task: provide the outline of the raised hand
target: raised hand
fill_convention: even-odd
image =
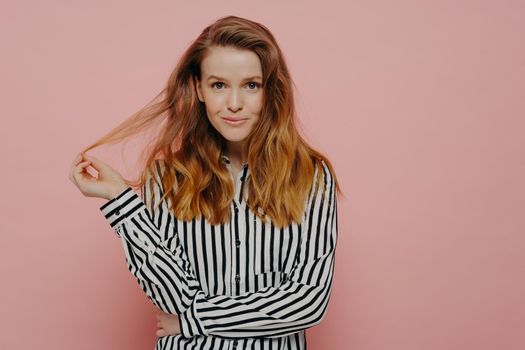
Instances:
[[[89,197],[97,197],[104,198],[109,200],[115,197],[127,188],[128,184],[124,180],[120,173],[105,163],[95,157],[80,153],[73,162],[70,169],[69,178],[73,184],[75,184],[83,195]],[[93,167],[98,173],[97,177],[90,174],[87,170],[89,166]]]

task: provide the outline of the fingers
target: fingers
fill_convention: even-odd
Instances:
[[[89,161],[84,161],[80,163],[76,166],[77,173],[81,174],[84,173],[87,175],[91,175],[87,172],[86,168],[92,163]]]
[[[73,173],[73,177],[78,184],[81,181],[86,178],[90,180],[94,179],[94,177],[85,169],[92,163],[88,160],[86,161],[80,162],[75,168]]]
[[[158,329],[157,329],[156,334],[159,338],[160,337],[167,335],[167,334],[164,330],[162,326],[161,319],[162,315],[160,314],[156,314],[155,316],[157,320],[157,321],[156,325]]]
[[[79,164],[77,163],[82,160],[82,155],[79,153],[74,160],[72,164],[73,165]]]
[[[157,328],[162,328],[161,317],[161,315],[160,314],[156,314],[157,324],[156,322]]]
[[[73,161],[70,168],[69,178],[74,184],[78,186],[79,182],[85,178],[92,180],[96,178],[88,172],[86,168],[90,165],[99,172],[101,168],[105,166],[105,164],[97,158],[91,156],[84,153],[79,153]]]
[[[84,157],[88,160],[91,161],[93,167],[98,171],[105,166],[105,162],[104,164],[102,161],[95,157],[85,154],[84,153]]]
[[[181,332],[177,325],[173,325],[174,319],[172,318],[178,318],[178,315],[170,314],[156,314],[157,324],[156,322],[157,328],[156,335],[159,337],[175,335]]]
[[[79,164],[83,159],[82,153],[79,153],[75,159],[73,161],[70,167],[69,177],[70,181],[71,181],[76,184],[75,174],[77,169],[77,167]]]

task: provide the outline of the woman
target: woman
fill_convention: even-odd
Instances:
[[[271,32],[261,24],[235,16],[226,16],[207,27],[185,52],[169,79],[162,101],[144,109],[79,154],[71,166],[70,179],[85,196],[108,199],[99,209],[123,243],[128,267],[152,302],[164,312],[158,316],[157,349],[306,349],[305,330],[319,323],[326,313],[332,282],[337,234],[336,192],[340,191],[332,165],[325,156],[308,145],[300,136],[295,125],[296,116],[290,76],[282,54]],[[141,178],[135,185],[141,189],[139,196],[118,172],[98,159],[84,153],[88,150],[104,143],[120,141],[160,120],[165,122],[148,156]],[[91,165],[99,174],[95,178],[87,170]]]

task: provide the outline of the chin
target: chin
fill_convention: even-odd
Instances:
[[[212,125],[215,129],[226,141],[231,142],[241,142],[245,140],[248,136],[253,128],[253,123],[252,125],[248,124],[248,123],[242,126],[238,127],[232,127],[228,125],[224,125],[221,121],[217,121],[213,120]]]
[[[244,135],[232,135],[228,133],[221,133],[221,134],[226,141],[233,142],[240,142],[244,141],[247,138],[248,134]]]
[[[216,128],[217,131],[221,134],[223,138],[230,142],[238,142],[242,141],[248,137],[250,131],[245,128],[241,129],[241,128],[236,129],[224,128]]]

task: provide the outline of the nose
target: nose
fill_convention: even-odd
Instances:
[[[237,89],[232,89],[228,101],[228,109],[234,112],[242,108],[242,97],[240,93]]]

